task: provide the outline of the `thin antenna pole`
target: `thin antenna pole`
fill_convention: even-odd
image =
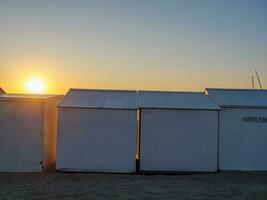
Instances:
[[[255,70],[255,71],[258,81],[260,88],[261,90],[262,88],[262,87],[258,73],[256,69]]]
[[[254,76],[252,74],[252,88],[255,89],[254,80]]]

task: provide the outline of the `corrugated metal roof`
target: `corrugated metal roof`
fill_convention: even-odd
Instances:
[[[227,107],[267,107],[267,90],[263,90],[243,89],[224,89],[208,88],[207,87],[206,92],[214,101],[214,102],[223,107],[223,106]]]
[[[42,94],[14,94],[2,93],[4,94],[0,94],[0,101],[13,100],[11,101],[20,100],[45,100],[51,98],[58,97],[62,97],[62,95],[58,95]]]
[[[70,89],[63,100],[60,104],[59,107],[67,107],[90,108],[98,108],[131,109],[137,109],[138,107],[138,102],[137,93],[136,91],[120,90],[105,90],[83,89]]]
[[[140,107],[143,108],[156,108],[177,109],[220,109],[210,98],[203,93],[199,92],[172,92],[152,91],[139,91]]]

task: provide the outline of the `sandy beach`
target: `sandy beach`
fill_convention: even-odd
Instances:
[[[71,173],[47,172],[42,173],[27,173],[23,174],[13,173],[0,173],[0,199],[108,199],[142,199],[194,199],[198,200],[203,199],[215,199],[219,200],[226,199],[238,199],[242,200],[249,199],[261,199],[263,200],[267,198],[267,172],[231,172],[184,175],[147,175],[143,176],[139,175],[117,174]]]

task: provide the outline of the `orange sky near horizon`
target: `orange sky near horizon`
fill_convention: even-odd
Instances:
[[[159,90],[182,91],[204,91],[205,87],[240,88],[251,88],[251,76],[254,72],[252,68],[251,71],[240,71],[237,69],[226,68],[222,73],[219,69],[207,70],[197,70],[193,67],[183,67],[179,70],[175,67],[170,67],[167,71],[162,69],[166,67],[157,66],[149,68],[140,66],[131,66],[130,63],[125,62],[124,66],[129,66],[125,69],[117,66],[111,59],[101,63],[96,62],[88,65],[70,60],[62,63],[58,60],[45,56],[39,55],[26,56],[20,59],[10,61],[5,63],[4,71],[1,68],[0,79],[0,85],[6,92],[15,93],[29,93],[27,86],[28,81],[32,79],[40,79],[44,81],[46,85],[46,89],[43,93],[58,94],[65,94],[69,88],[82,88],[105,89]],[[265,70],[260,68],[260,72]],[[76,65],[78,67],[72,67]],[[115,66],[110,66],[110,64]]]
[[[6,92],[13,93],[30,93],[27,89],[27,83],[33,79],[39,79],[45,82],[46,88],[44,93],[53,94],[65,94],[69,88],[82,88],[101,89],[105,89],[146,90],[157,90],[180,91],[204,91],[205,87],[239,88],[251,88],[250,72],[242,73],[247,78],[245,82],[240,78],[238,73],[234,74],[229,71],[220,77],[209,77],[209,75],[202,73],[192,74],[191,72],[185,73],[181,75],[177,74],[177,79],[174,77],[176,76],[175,72],[167,73],[162,73],[161,75],[155,76],[152,72],[150,77],[149,72],[145,73],[134,72],[124,77],[119,77],[119,73],[115,76],[111,76],[108,74],[113,72],[99,73],[93,72],[95,73],[80,74],[79,72],[73,73],[72,71],[64,72],[56,70],[46,70],[50,67],[35,67],[39,64],[28,64],[27,67],[17,67],[12,70],[8,70],[7,72],[0,75],[0,85]],[[230,80],[227,85],[224,81],[226,79]],[[50,66],[46,62],[43,66]],[[199,77],[206,79],[204,82]],[[256,83],[256,78],[254,75],[255,81]]]

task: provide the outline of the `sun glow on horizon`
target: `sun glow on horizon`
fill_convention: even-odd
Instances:
[[[28,81],[26,85],[27,89],[28,92],[31,93],[39,94],[43,93],[46,89],[46,85],[44,81],[40,79],[32,79]]]

